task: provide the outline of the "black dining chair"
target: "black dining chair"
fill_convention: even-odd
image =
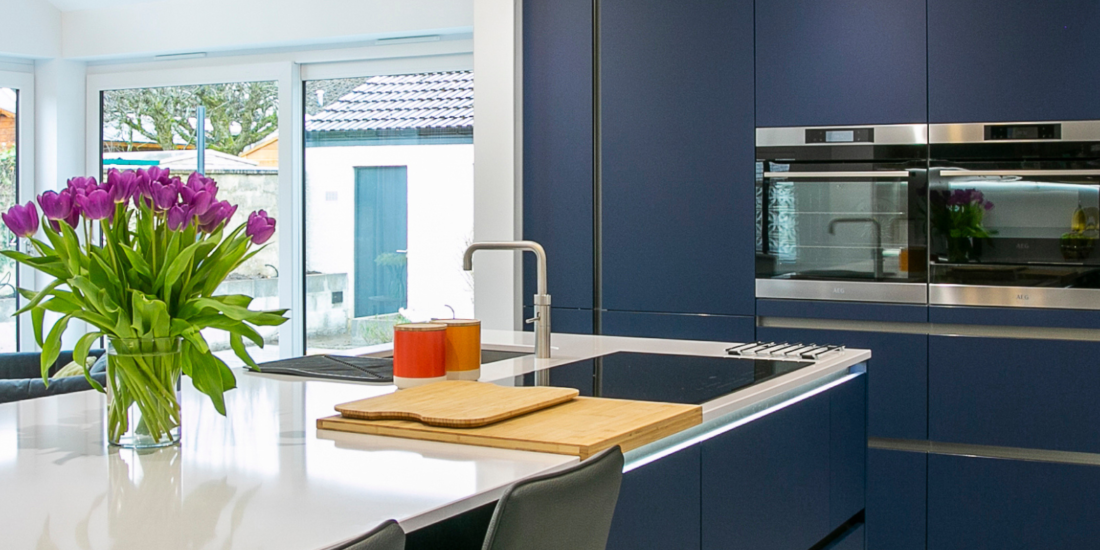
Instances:
[[[617,446],[601,452],[574,466],[557,472],[520,481],[509,487],[496,505],[482,550],[605,550],[621,484],[624,459],[621,449]]]
[[[360,537],[336,547],[330,550],[401,550],[405,549],[406,535],[400,525],[395,520],[387,520],[371,531]]]

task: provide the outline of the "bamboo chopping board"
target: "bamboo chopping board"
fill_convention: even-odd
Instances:
[[[411,420],[434,426],[458,428],[469,428],[483,426],[566,402],[576,397],[579,393],[576,389],[549,387],[505,387],[494,384],[471,381],[443,381],[398,391],[393,393],[335,406],[343,417],[364,420]]]
[[[461,429],[431,426],[417,422],[397,420],[368,421],[338,416],[318,419],[317,426],[321,429],[529,451],[574,455],[584,459],[604,449],[618,445],[626,452],[702,423],[702,408],[698,406],[598,398],[579,397],[560,405],[482,427]]]

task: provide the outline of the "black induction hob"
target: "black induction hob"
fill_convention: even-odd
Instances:
[[[582,396],[588,396],[690,404],[700,404],[811,365],[814,361],[779,360],[758,358],[714,357],[628,352],[619,352],[591,359],[549,368],[550,386],[569,387],[580,390]],[[534,384],[533,373],[523,376],[523,385],[529,386]]]

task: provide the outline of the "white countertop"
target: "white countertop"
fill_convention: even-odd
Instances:
[[[238,387],[226,395],[229,418],[220,417],[203,396],[184,383],[182,446],[141,454],[107,447],[103,435],[104,396],[93,391],[0,405],[0,523],[4,548],[70,549],[304,549],[324,548],[366,532],[383,520],[395,518],[409,531],[495,500],[509,483],[576,462],[575,457],[315,430],[316,418],[333,414],[336,404],[394,391],[392,386],[329,382],[237,371]],[[506,381],[535,370],[618,351],[633,351],[724,356],[725,343],[563,335],[554,334],[552,359],[525,357],[484,365],[482,380]],[[704,405],[704,416],[712,418],[866,360],[869,352],[851,349],[826,361]],[[495,349],[532,349],[533,334],[486,330],[482,341]]]

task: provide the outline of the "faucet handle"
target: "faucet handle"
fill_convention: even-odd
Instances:
[[[529,319],[525,319],[525,324],[533,324],[540,321],[540,316],[537,312],[534,317]]]

